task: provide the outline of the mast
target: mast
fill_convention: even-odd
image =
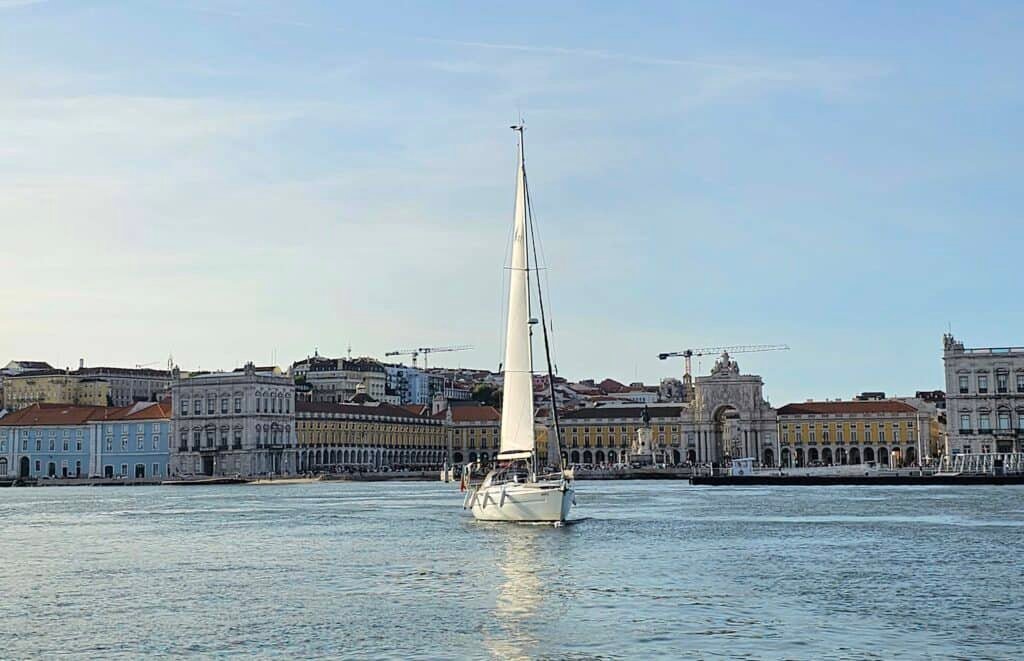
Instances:
[[[517,179],[514,212],[514,229],[510,267],[509,292],[504,369],[499,459],[529,459],[535,450],[532,369],[532,355],[530,336],[527,225],[525,166],[522,125],[513,125],[513,129],[519,134]]]

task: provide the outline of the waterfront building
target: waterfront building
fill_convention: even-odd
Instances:
[[[724,351],[708,375],[693,378],[693,401],[686,405],[692,426],[685,428],[687,451],[695,449],[696,463],[721,463],[730,458],[752,458],[767,466],[775,466],[778,460],[777,447],[777,412],[763,396],[763,381],[760,376],[741,374],[738,364]]]
[[[950,454],[1024,452],[1024,347],[967,348],[949,333],[943,336],[946,391],[947,436]]]
[[[42,478],[51,477],[67,478],[97,476],[112,477],[160,477],[166,475],[170,410],[167,404],[148,402],[126,407],[83,406],[47,403],[34,403],[0,419],[0,477]]]
[[[101,407],[46,403],[32,403],[0,419],[0,477],[40,478],[45,477],[85,477],[89,475],[90,441],[89,421],[95,417],[104,415],[105,408]]]
[[[777,413],[763,397],[763,382],[760,376],[741,374],[737,362],[724,353],[708,375],[693,379],[693,397],[684,402],[649,404],[652,450],[673,464],[721,464],[734,457],[751,457],[766,465],[775,465],[777,460],[776,435]],[[569,464],[615,463],[624,461],[641,426],[644,407],[630,402],[617,401],[589,380],[571,387],[593,405],[560,414],[563,429],[562,446]]]
[[[290,372],[296,383],[308,385],[311,389],[311,401],[323,403],[345,403],[355,396],[357,387],[362,385],[369,396],[379,401],[386,397],[387,375],[384,365],[375,359],[364,357],[355,359],[341,358],[334,359],[316,355],[293,364]]]
[[[800,466],[867,463],[874,462],[882,466],[899,467],[918,464],[921,456],[930,456],[934,442],[931,436],[933,415],[928,411],[899,400],[870,398],[847,401],[824,401],[787,404],[778,410],[780,441],[780,454],[783,466]]]
[[[644,414],[645,406],[636,405],[619,405],[582,408],[560,414],[561,442],[564,458],[571,464],[614,464],[627,461],[632,446],[641,428],[645,426]],[[681,463],[686,456],[683,452],[681,444],[683,438],[685,406],[676,404],[672,405],[652,405],[645,407],[650,417],[651,451],[668,451],[675,463]],[[697,462],[696,449],[694,445],[688,458],[692,462]],[[693,430],[692,422],[685,428]]]
[[[501,413],[495,407],[461,400],[447,401],[447,407],[433,416],[443,421],[446,427],[448,456],[448,462],[452,464],[468,463],[477,461],[490,462],[500,449],[500,431]],[[546,455],[546,439],[543,443],[538,439],[538,447],[544,446]]]
[[[86,406],[107,406],[110,402],[110,384],[104,379],[95,377],[78,375],[67,370],[43,369],[27,371],[8,375],[4,378],[4,406],[11,410],[17,410],[35,403],[47,403]]]
[[[444,421],[406,408],[375,400],[361,393],[347,403],[313,402],[296,402],[296,427],[298,443],[299,471],[334,470],[351,468],[376,469],[383,467],[423,469],[440,467],[445,460],[446,440]]]
[[[136,479],[168,477],[169,446],[172,406],[170,402],[137,402],[131,405],[109,409],[102,415],[90,420],[91,434],[89,472],[91,477],[128,477]]]
[[[297,470],[295,423],[295,383],[277,368],[257,368],[252,362],[232,372],[198,373],[186,377],[175,371],[171,388],[173,405],[170,458],[170,475],[291,475]]]

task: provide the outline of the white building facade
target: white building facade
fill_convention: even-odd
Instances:
[[[197,374],[186,378],[176,377],[171,386],[173,407],[169,468],[170,476],[226,476],[293,475],[297,470],[297,444],[295,428],[295,385],[291,378],[281,374],[279,370],[259,370],[250,362],[243,368],[227,373]]]
[[[946,384],[947,441],[950,454],[1024,452],[1024,347],[984,348],[965,348],[962,342],[947,333],[944,337],[944,361]]]

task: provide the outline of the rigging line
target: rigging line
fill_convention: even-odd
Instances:
[[[559,463],[564,471],[565,462],[562,458],[559,423],[554,385],[550,346],[542,291],[540,285],[540,277],[538,277],[538,302],[540,311],[549,385],[550,410],[552,417],[555,441],[558,451]],[[535,265],[537,261],[537,253],[536,230],[534,226],[534,218],[524,167],[523,176],[524,190],[526,201],[527,220],[531,230],[530,234]]]
[[[533,325],[528,323],[532,318],[532,300],[530,282],[530,270],[529,247],[533,232],[528,229],[530,222],[528,190],[525,163],[525,137],[521,129],[519,133],[520,147],[520,163],[524,200],[524,234],[523,238],[524,246],[526,289],[527,315],[528,325],[528,348],[531,372],[535,371],[534,359],[532,343],[533,333]],[[531,381],[531,400],[532,398],[532,379]],[[541,280],[538,275],[537,281]]]
[[[541,268],[541,261],[536,260],[536,249],[535,252],[535,267],[537,271],[543,270],[543,285],[548,293],[550,302],[551,291],[548,272],[547,261],[542,239],[538,238],[539,232],[534,229],[533,234],[535,241],[540,243],[540,255],[545,266]],[[527,202],[531,226],[535,226],[535,212],[532,200],[532,197],[527,196]],[[557,349],[552,348],[551,353],[554,358],[552,361],[555,366],[555,371],[557,374]],[[550,332],[553,339],[555,335],[552,317],[550,324]],[[538,272],[538,291],[540,291],[541,283],[541,276]]]

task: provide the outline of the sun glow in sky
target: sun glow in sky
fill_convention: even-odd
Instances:
[[[970,345],[1024,344],[1021,202],[1024,9],[1019,3],[515,3],[398,3],[0,0],[0,232],[4,274],[0,359],[39,359],[58,365],[163,363],[171,352],[182,368],[231,368],[246,361],[289,363],[310,353],[376,355],[401,347],[473,343],[475,351],[434,356],[432,364],[496,368],[500,359],[502,266],[512,207],[515,142],[508,125],[524,114],[531,188],[548,260],[557,358],[563,377],[656,381],[683,368],[656,359],[657,352],[720,344],[789,343],[792,351],[738,356],[742,370],[761,374],[774,404],[881,389],[893,394],[942,387],[941,335],[949,326]]]

